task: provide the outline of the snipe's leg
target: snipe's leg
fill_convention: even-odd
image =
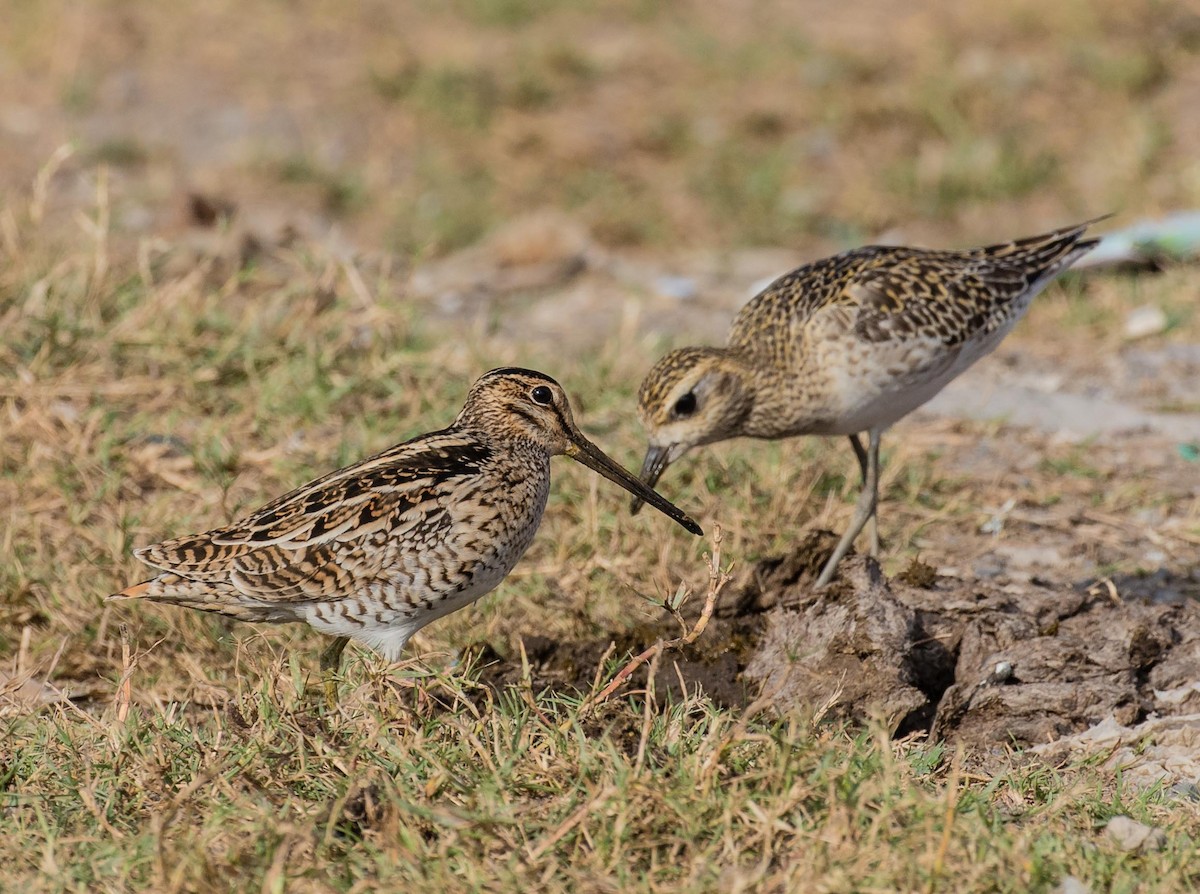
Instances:
[[[865,488],[867,484],[869,459],[868,454],[857,434],[850,434],[849,439],[859,463],[861,475],[861,486]],[[869,555],[873,558],[878,559],[881,549],[881,545],[878,531],[877,514],[873,512],[868,522],[867,532],[869,543]]]
[[[881,429],[871,429],[868,434],[867,461],[863,486],[850,524],[821,573],[816,583],[818,588],[827,584],[832,578],[840,561],[848,551],[854,540],[875,513],[878,497],[879,450],[881,434]]]
[[[336,677],[340,664],[341,655],[350,639],[346,637],[338,637],[321,653],[320,665],[323,681],[327,706],[331,710],[337,706],[337,681]]]

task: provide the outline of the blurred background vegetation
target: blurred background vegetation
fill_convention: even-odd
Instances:
[[[961,3],[795,0],[379,0],[219,0],[183,5],[134,0],[0,2],[0,202],[28,189],[39,167],[65,142],[76,147],[50,212],[92,202],[96,167],[108,165],[114,233],[138,236],[165,232],[187,220],[187,195],[198,192],[279,224],[416,260],[441,255],[473,243],[513,216],[545,207],[568,212],[602,245],[659,252],[680,247],[725,250],[749,245],[841,247],[902,227],[904,238],[965,244],[1113,211],[1129,217],[1200,204],[1200,6],[1165,0],[970,0]]]

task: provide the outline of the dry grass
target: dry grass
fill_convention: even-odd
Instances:
[[[621,493],[565,460],[557,461],[550,508],[534,547],[498,592],[421,633],[412,660],[390,669],[361,652],[349,657],[339,710],[322,713],[313,681],[319,637],[302,628],[258,628],[162,607],[113,608],[102,597],[141,575],[130,547],[223,522],[306,478],[451,420],[471,379],[487,368],[516,362],[552,372],[576,398],[582,427],[629,466],[642,446],[628,408],[662,336],[610,333],[591,354],[496,337],[487,315],[520,314],[520,302],[486,308],[471,327],[442,324],[409,292],[411,263],[472,243],[520,210],[560,208],[602,244],[653,253],[766,244],[836,246],[896,225],[922,241],[973,242],[1117,208],[1133,214],[1199,203],[1196,17],[1184,7],[1152,2],[968,5],[624,2],[609,4],[476,0],[436,3],[209,3],[187,13],[149,2],[0,3],[6,34],[0,175],[0,851],[5,888],[36,891],[695,890],[1049,891],[1071,873],[1097,891],[1194,890],[1200,815],[1192,801],[1126,788],[1108,771],[1012,762],[1011,772],[977,779],[941,746],[764,710],[721,708],[700,694],[674,701],[631,688],[580,715],[589,693],[536,692],[530,675],[498,692],[482,684],[470,644],[486,643],[517,666],[530,631],[567,643],[651,628],[682,584],[697,601],[708,585],[707,546],[649,512],[630,519]],[[979,527],[998,517],[1008,538],[1062,546],[1068,579],[1082,565],[1134,577],[1162,560],[1185,569],[1200,537],[1194,485],[1170,454],[1131,457],[1123,444],[1073,445],[993,424],[906,421],[888,441],[881,523],[893,572],[915,555],[966,570],[1001,539]],[[726,444],[673,469],[663,489],[710,525],[722,524],[726,564],[744,565],[848,518],[857,470],[842,444],[812,439],[780,444]],[[1001,362],[1051,361],[1071,377],[1103,376],[1123,313],[1148,299],[1169,310],[1168,343],[1195,341],[1194,270],[1154,278],[1091,278],[1051,289],[1002,352]],[[1098,832],[1118,812],[1167,828],[1164,851],[1127,855]],[[25,677],[71,690],[77,699],[38,706],[10,692]],[[187,228],[179,216],[192,189],[209,202],[211,228]],[[598,693],[628,658],[616,652],[588,671]],[[245,231],[274,236],[285,222],[301,234],[250,245]]]
[[[489,365],[519,361],[551,369],[583,396],[582,425],[631,464],[638,439],[625,420],[642,362],[617,346],[572,367],[483,336],[450,339],[416,321],[409,307],[381,298],[393,289],[386,270],[347,267],[306,244],[264,255],[253,268],[225,271],[215,258],[172,276],[106,257],[104,245],[48,258],[28,217],[17,216],[20,239],[0,286],[4,439],[0,462],[0,502],[5,508],[0,643],[10,673],[74,690],[79,700],[37,708],[9,701],[0,756],[0,851],[12,884],[37,890],[468,890],[872,890],[1049,890],[1067,873],[1114,892],[1189,886],[1200,812],[1159,792],[1126,792],[1119,779],[1086,767],[1021,766],[995,778],[968,777],[940,746],[763,712],[766,702],[728,711],[699,695],[669,702],[635,689],[582,714],[580,695],[534,691],[528,678],[498,693],[480,683],[460,645],[484,640],[515,659],[529,630],[570,641],[653,622],[681,583],[702,594],[709,576],[701,545],[649,513],[631,520],[620,494],[568,462],[558,462],[552,504],[534,549],[498,592],[419,636],[419,658],[390,669],[361,653],[349,663],[338,711],[324,714],[313,682],[318,636],[300,628],[254,628],[176,609],[104,605],[102,596],[139,575],[129,547],[166,535],[219,523],[308,476],[450,419],[470,378]],[[1037,443],[1033,466],[1000,451],[996,467],[1013,460],[1033,478],[1017,484],[943,472],[978,439],[979,428],[940,425],[894,441],[883,521],[896,563],[915,552],[920,531],[959,556],[987,540],[945,541],[964,519],[970,529],[1008,492],[1024,501],[1044,486],[1062,503],[1125,516],[1152,498],[1145,488],[1097,490],[1095,475],[1116,475],[1104,452]],[[724,554],[735,563],[783,546],[807,526],[844,521],[852,491],[852,460],[831,443],[727,446],[682,469],[670,484],[684,504],[728,528]],[[1117,812],[1168,827],[1166,850],[1131,857],[1097,832]],[[595,670],[597,692],[625,660],[616,653]],[[1137,567],[1129,532],[1113,560]]]

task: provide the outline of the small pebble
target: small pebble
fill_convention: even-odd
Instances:
[[[1016,504],[1015,499],[1009,499],[984,523],[979,528],[979,533],[990,534],[1000,534],[1003,530],[1005,521],[1010,512],[1015,508]]]
[[[991,675],[993,682],[1002,683],[1009,681],[1013,675],[1013,668],[1010,662],[1004,661],[1000,661],[995,666]]]
[[[993,557],[991,558],[985,558],[975,564],[972,569],[972,572],[977,579],[992,579],[1001,576],[1006,571],[1005,563]]]
[[[1054,894],[1091,894],[1091,890],[1084,882],[1073,876],[1068,875],[1063,878],[1058,886],[1054,890]]]
[[[1130,852],[1150,852],[1160,850],[1166,845],[1166,835],[1162,829],[1141,823],[1127,816],[1119,815],[1112,818],[1105,827],[1105,833],[1121,849]]]
[[[1167,790],[1167,795],[1181,800],[1200,801],[1200,788],[1194,782],[1184,780],[1176,783]]]
[[[654,283],[655,291],[659,294],[680,301],[688,301],[695,298],[698,290],[695,281],[688,277],[672,275],[662,275],[655,278]]]
[[[1124,331],[1125,337],[1131,340],[1138,339],[1163,332],[1168,326],[1167,314],[1159,307],[1152,305],[1143,305],[1129,312],[1125,318]]]

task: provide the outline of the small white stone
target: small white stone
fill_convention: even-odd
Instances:
[[[1125,337],[1131,340],[1138,339],[1163,332],[1168,326],[1167,314],[1159,307],[1154,305],[1142,305],[1130,311],[1125,318],[1124,331]]]
[[[689,301],[695,298],[698,292],[695,281],[689,277],[674,275],[660,275],[654,281],[654,288],[657,293],[663,296],[680,301]]]
[[[1144,824],[1123,815],[1112,817],[1105,828],[1105,833],[1123,850],[1130,852],[1148,852],[1160,850],[1166,845],[1166,835],[1162,829]]]
[[[979,528],[979,533],[999,535],[1003,530],[1005,521],[1008,515],[1016,506],[1016,500],[1010,498],[985,522]]]
[[[1061,880],[1059,886],[1054,890],[1054,894],[1091,894],[1091,890],[1084,882],[1073,876],[1068,875]]]

